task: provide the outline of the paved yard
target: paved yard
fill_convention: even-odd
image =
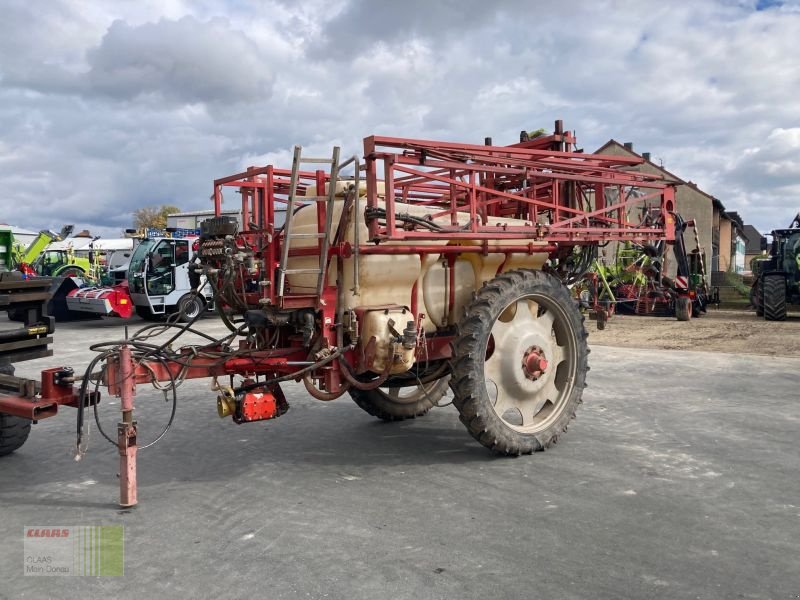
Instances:
[[[140,506],[127,512],[117,508],[117,452],[93,430],[89,451],[82,461],[74,462],[74,410],[68,409],[36,426],[26,446],[0,461],[0,598],[166,598],[576,598],[796,598],[800,596],[799,359],[684,351],[624,349],[597,345],[591,355],[590,385],[577,419],[558,445],[545,453],[513,459],[495,457],[471,439],[450,406],[408,423],[384,424],[366,414],[345,398],[327,404],[311,399],[299,385],[285,388],[293,409],[279,420],[240,426],[218,418],[208,380],[183,384],[176,424],[161,443],[139,454]],[[65,578],[23,577],[22,538],[23,526],[95,525],[122,524],[126,531],[124,578]],[[89,341],[121,337],[121,327],[111,321],[59,327],[55,359],[19,365],[18,374],[31,375],[44,363],[87,364]],[[160,394],[142,388],[138,403],[142,442],[162,425],[169,409]],[[113,427],[117,405],[104,401],[104,422]],[[212,332],[220,327],[209,318],[201,326]]]

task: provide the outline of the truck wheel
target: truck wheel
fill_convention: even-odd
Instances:
[[[549,448],[565,432],[581,401],[587,370],[588,350],[582,316],[574,304],[566,287],[556,278],[540,271],[518,270],[502,274],[485,284],[475,295],[458,327],[453,346],[451,389],[461,420],[475,439],[495,452],[510,455],[525,454]]]
[[[205,309],[205,302],[201,296],[189,293],[183,296],[178,302],[176,307],[179,314],[178,321],[183,323],[195,320],[197,318],[202,314]]]
[[[403,387],[380,388],[373,390],[359,390],[352,388],[348,391],[355,403],[367,413],[385,421],[398,421],[425,415],[432,408],[437,405],[448,389],[449,375],[439,379],[422,385]]]
[[[25,442],[29,435],[31,427],[31,420],[17,416],[4,413],[0,413],[0,456],[4,456],[11,453],[21,447]],[[0,365],[0,374],[14,375],[14,368],[12,364],[3,361]]]
[[[765,319],[769,321],[782,321],[786,319],[787,308],[786,303],[786,284],[785,277],[780,274],[775,274],[771,275],[765,275],[763,279],[763,293],[762,304]]]
[[[678,297],[675,303],[675,314],[678,321],[690,321],[692,316],[692,302],[690,298],[686,297]]]

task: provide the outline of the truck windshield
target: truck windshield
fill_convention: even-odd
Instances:
[[[149,253],[155,245],[155,241],[148,239],[144,239],[138,246],[134,252],[129,265],[128,274],[128,280],[132,283],[134,274],[144,272],[145,261]]]

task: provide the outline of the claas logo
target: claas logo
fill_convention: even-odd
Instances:
[[[60,529],[50,528],[40,529],[28,529],[26,533],[26,537],[50,537],[48,538],[59,537],[64,538],[69,536],[69,529]]]

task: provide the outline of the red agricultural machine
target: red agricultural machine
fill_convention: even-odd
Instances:
[[[508,146],[477,145],[374,136],[364,139],[364,157],[340,161],[338,147],[327,159],[307,159],[297,146],[291,168],[257,167],[214,181],[213,195],[218,216],[224,194],[241,194],[242,229],[235,219],[220,216],[203,224],[193,277],[195,287],[212,286],[215,306],[231,333],[221,340],[175,349],[176,338],[192,324],[178,326],[169,344],[155,346],[138,333],[127,341],[102,343],[79,388],[65,369],[43,371],[39,396],[0,399],[0,410],[27,419],[54,414],[60,404],[77,404],[81,432],[84,409],[100,401],[95,385],[121,398],[122,417],[115,441],[120,453],[121,505],[135,504],[136,425],[133,420],[135,386],[157,382],[170,388],[187,378],[230,376],[230,385],[219,387],[218,413],[240,423],[276,418],[289,409],[280,384],[300,380],[313,398],[328,401],[348,393],[361,408],[380,419],[395,420],[423,415],[438,403],[449,382],[461,419],[473,437],[495,452],[517,455],[544,449],[555,443],[573,418],[585,386],[588,350],[582,317],[564,282],[576,281],[593,262],[599,242],[618,241],[656,242],[674,237],[674,226],[643,224],[641,206],[649,206],[668,216],[674,211],[674,189],[656,177],[631,170],[640,159],[576,152],[574,136],[558,123],[554,133]],[[304,170],[303,165],[325,166],[324,170]]]
[[[670,243],[661,242],[645,245],[632,244],[625,248],[618,248],[616,264],[605,269],[604,278],[613,292],[618,313],[646,316],[674,316],[681,321],[688,321],[705,313],[707,305],[715,300],[709,292],[703,256],[704,254],[694,220],[685,221],[679,214],[672,214],[675,229],[674,240]],[[694,246],[692,250],[688,251],[687,236],[691,229]]]

